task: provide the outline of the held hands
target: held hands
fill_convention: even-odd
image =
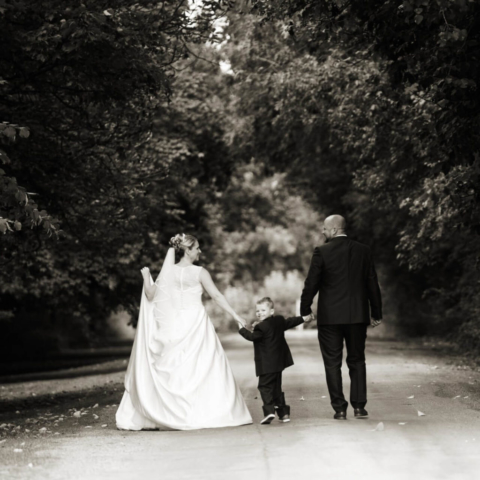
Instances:
[[[245,328],[246,324],[246,321],[241,317],[236,315],[235,320],[238,325],[238,328],[241,329],[241,328]]]
[[[379,320],[373,319],[372,317],[370,325],[374,328],[380,325],[382,321],[381,319]]]
[[[245,326],[245,327],[248,331],[253,332],[254,329],[256,325],[257,325],[261,322],[254,321],[250,323],[247,323]]]
[[[309,323],[311,321],[315,319],[315,315],[313,313],[313,312],[311,313],[307,316],[303,316],[303,318],[305,323]]]

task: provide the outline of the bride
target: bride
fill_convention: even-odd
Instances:
[[[208,271],[193,264],[198,259],[201,252],[198,241],[194,236],[182,234],[173,237],[161,271],[156,281],[152,279],[148,268],[142,268],[144,285],[136,334],[125,378],[125,391],[116,415],[117,428],[127,430],[155,429],[170,430],[186,430],[244,425],[252,423],[252,419],[233,375],[227,358],[201,300],[204,288],[218,305],[243,326],[244,321],[231,307],[216,287]],[[175,265],[175,252],[182,258]]]

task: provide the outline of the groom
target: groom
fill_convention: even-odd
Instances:
[[[318,337],[325,367],[326,377],[332,406],[335,411],[334,418],[345,420],[348,402],[344,399],[341,370],[344,339],[346,344],[347,354],[346,360],[351,381],[350,400],[356,418],[369,417],[365,407],[367,401],[366,388],[365,346],[367,327],[370,323],[374,328],[381,323],[382,313],[381,295],[371,252],[369,247],[350,239],[346,234],[346,221],[341,215],[332,215],[325,219],[323,228],[326,244],[315,248],[301,298],[300,314],[305,317],[311,313],[311,303],[318,292]]]

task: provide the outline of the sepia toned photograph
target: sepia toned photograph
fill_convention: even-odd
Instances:
[[[478,476],[480,461],[480,0],[0,0],[0,480],[413,480],[472,480]]]

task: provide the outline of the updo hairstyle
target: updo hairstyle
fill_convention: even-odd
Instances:
[[[178,234],[170,239],[169,243],[170,247],[175,249],[175,255],[179,260],[185,255],[185,251],[193,247],[197,241],[196,237],[192,235]]]

